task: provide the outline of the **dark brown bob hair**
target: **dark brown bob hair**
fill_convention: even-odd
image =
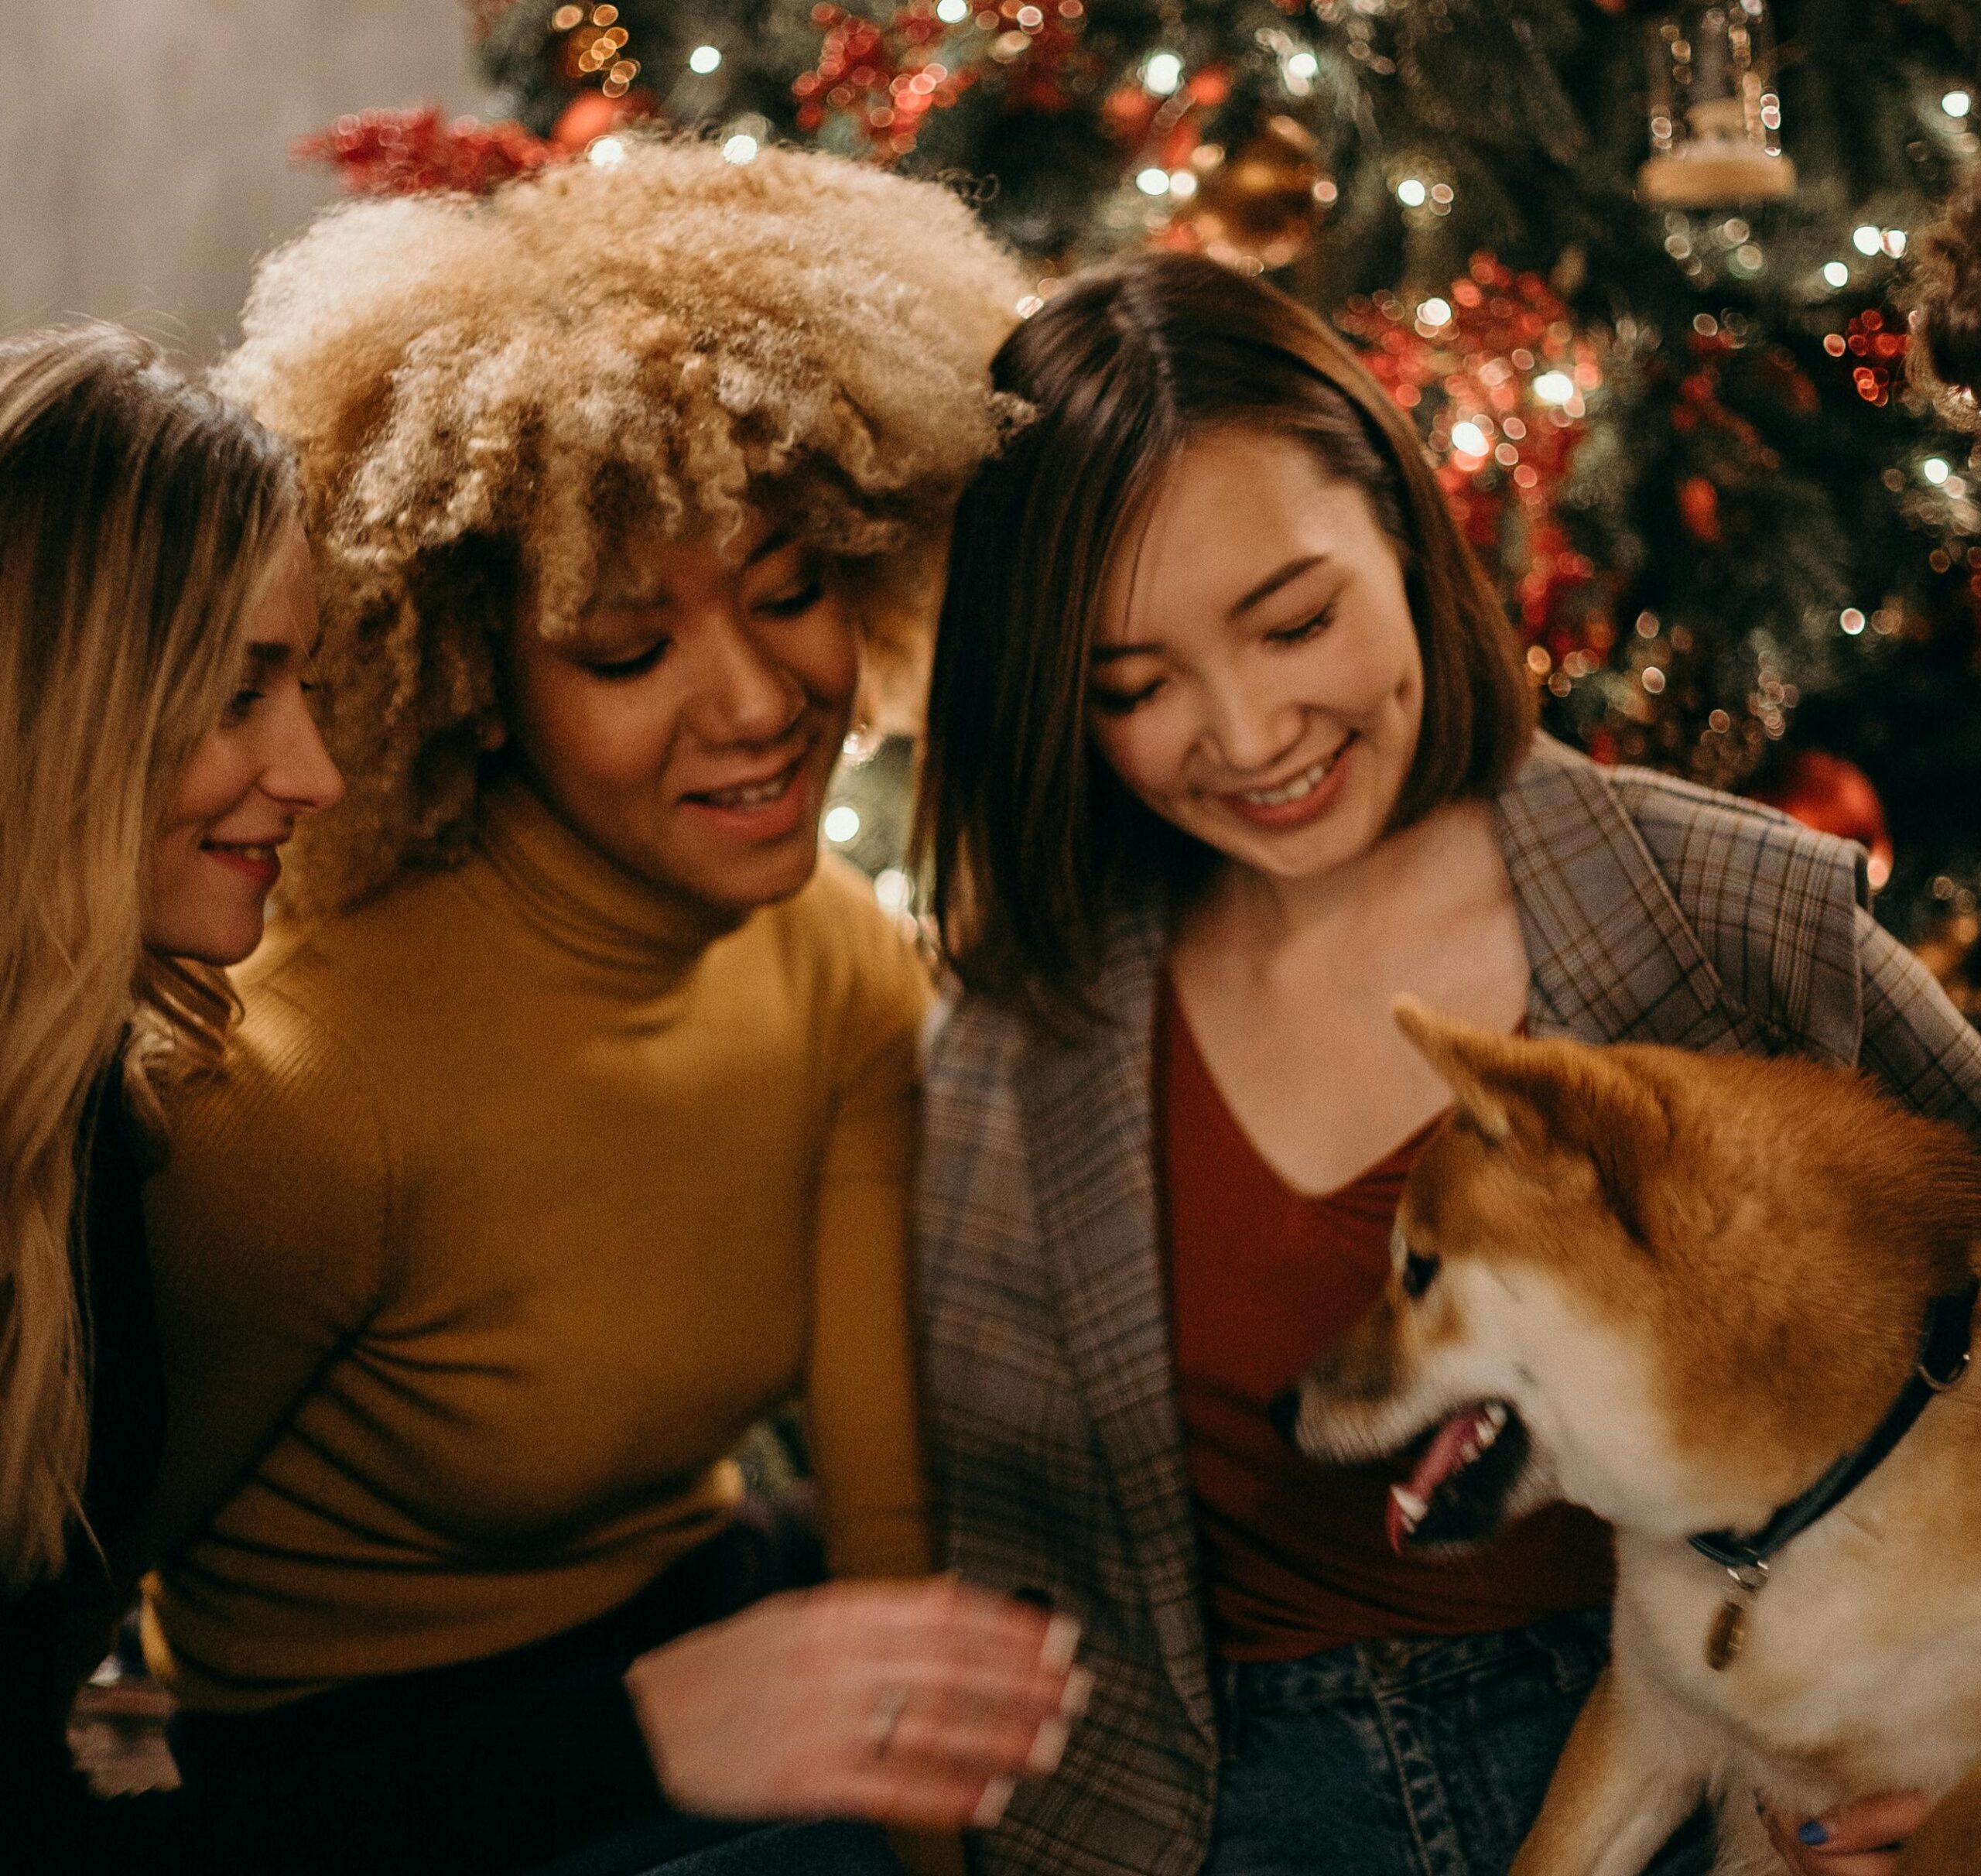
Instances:
[[[1268,285],[1198,257],[1148,255],[1076,279],[1009,337],[992,363],[995,385],[1031,405],[1035,417],[967,485],[960,506],[934,657],[914,844],[946,954],[966,988],[1023,1005],[1060,1027],[1091,1013],[1086,991],[1102,960],[1108,915],[1126,895],[1186,892],[1210,856],[1134,800],[1093,750],[1086,723],[1091,647],[1110,557],[1132,534],[1168,465],[1191,438],[1213,427],[1248,426],[1309,443],[1330,474],[1363,488],[1401,554],[1425,675],[1423,729],[1391,824],[1401,827],[1451,799],[1494,792],[1526,751],[1536,712],[1518,645],[1494,591],[1459,534],[1414,430],[1347,347],[1313,314]]]

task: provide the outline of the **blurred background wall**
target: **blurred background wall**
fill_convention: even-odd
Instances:
[[[0,0],[0,332],[83,313],[124,320],[160,341],[184,363],[206,365],[233,341],[254,258],[295,232],[337,189],[328,170],[293,165],[289,143],[348,110],[435,102],[458,111],[482,106],[457,0],[100,0],[85,10],[39,0]]]

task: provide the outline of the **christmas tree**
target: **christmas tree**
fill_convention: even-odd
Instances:
[[[1719,786],[1748,789],[1873,845],[1885,919],[1908,939],[1972,933],[1981,869],[1981,459],[1907,375],[1905,252],[1976,153],[1981,117],[1981,7],[1947,0],[474,0],[469,28],[511,122],[445,126],[432,114],[346,119],[320,145],[364,187],[474,186],[549,160],[607,160],[641,123],[704,128],[743,162],[771,138],[799,140],[956,182],[1035,266],[1041,300],[1073,268],[1148,243],[1195,248],[1269,276],[1336,321],[1417,420],[1470,537],[1497,574],[1553,728],[1603,758],[1647,762]],[[900,793],[853,776],[839,831],[876,865],[886,854],[854,830]]]

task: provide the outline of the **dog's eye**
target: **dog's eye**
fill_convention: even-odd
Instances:
[[[1441,1260],[1437,1257],[1411,1251],[1406,1253],[1402,1275],[1402,1285],[1406,1295],[1412,1299],[1422,1298],[1436,1277],[1441,1267]]]

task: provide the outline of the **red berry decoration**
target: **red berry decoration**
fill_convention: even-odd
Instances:
[[[485,122],[467,117],[443,122],[438,106],[407,111],[371,110],[340,118],[327,129],[296,140],[291,150],[296,160],[326,163],[337,170],[347,193],[395,195],[445,190],[482,193],[498,184],[563,159],[567,152],[509,121]]]
[[[1615,637],[1590,561],[1573,547],[1555,512],[1555,496],[1586,430],[1586,401],[1603,384],[1602,358],[1594,343],[1576,328],[1568,309],[1538,274],[1514,271],[1483,253],[1444,292],[1408,304],[1391,293],[1350,300],[1336,322],[1364,347],[1364,363],[1425,435],[1442,486],[1466,538],[1499,575],[1515,619],[1530,644],[1529,669],[1560,689],[1604,664]]]

